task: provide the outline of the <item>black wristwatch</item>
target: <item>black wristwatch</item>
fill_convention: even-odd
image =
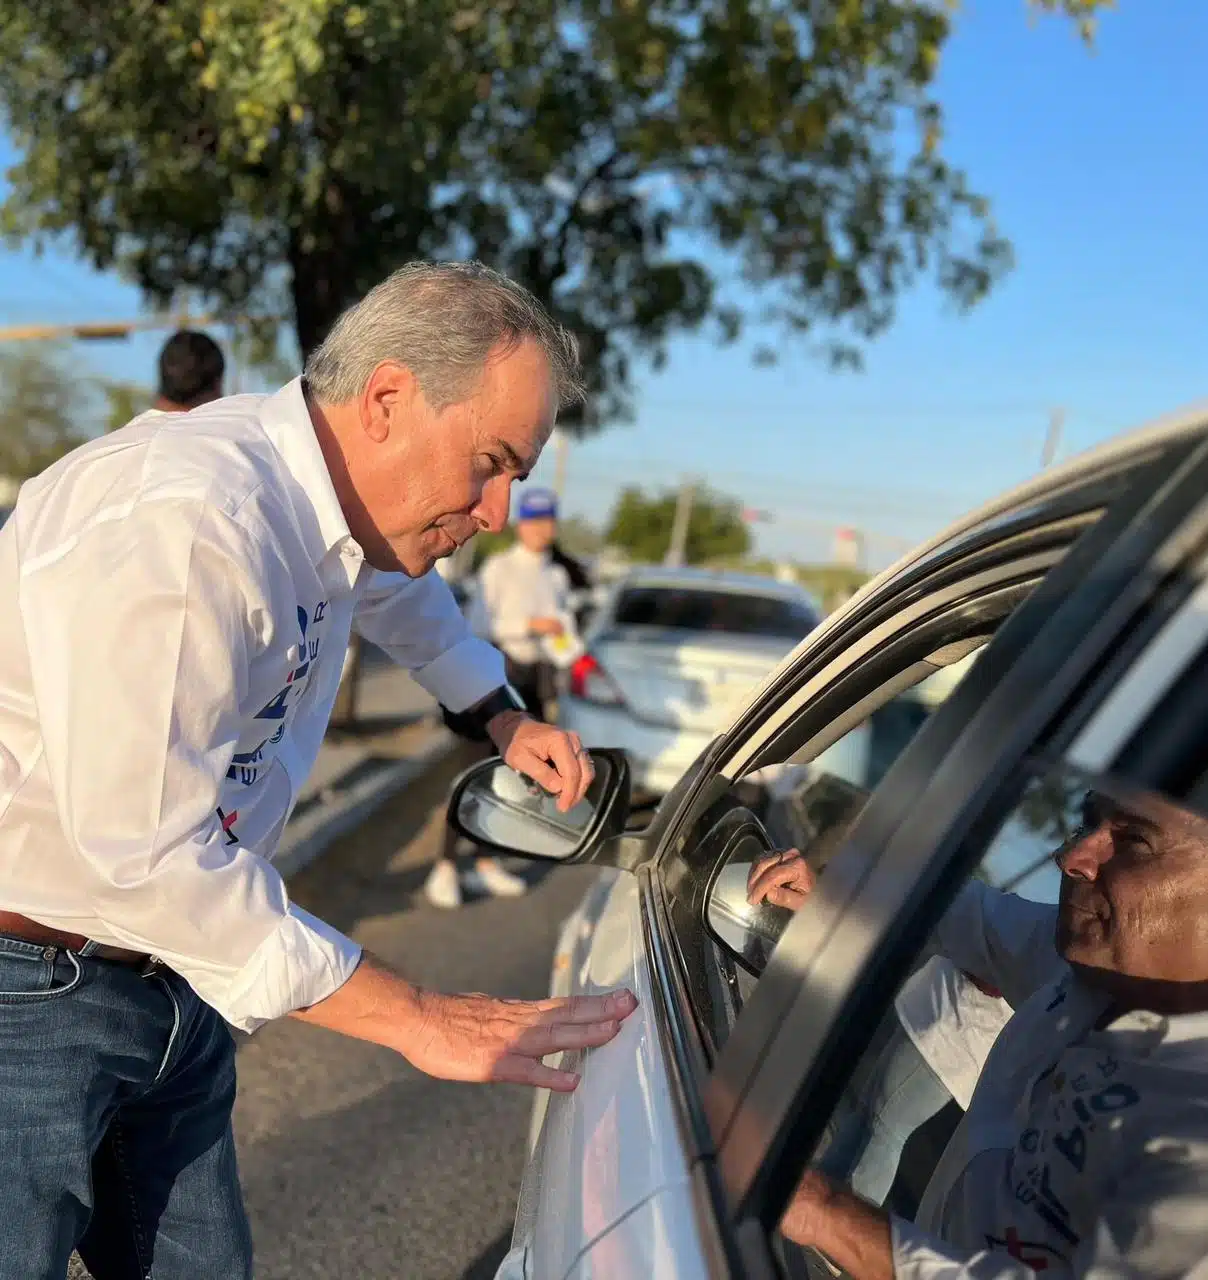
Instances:
[[[488,725],[499,714],[509,711],[518,711],[529,714],[522,697],[508,684],[504,684],[472,707],[464,711],[455,713],[442,706],[441,710],[445,724],[457,735],[473,741],[484,742],[489,740]]]

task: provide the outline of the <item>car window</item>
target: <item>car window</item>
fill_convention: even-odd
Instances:
[[[790,766],[770,777],[762,819],[773,847],[799,850],[811,875],[820,874],[837,851],[878,783],[922,726],[969,672],[977,652],[942,670],[877,708],[862,722],[805,765]],[[730,848],[707,895],[706,918],[718,942],[753,975],[761,973],[793,913],[774,903],[751,904],[746,885],[756,862],[769,854],[769,842],[761,842],[753,833]]]
[[[621,591],[614,607],[614,622],[621,626],[635,626],[800,640],[817,624],[818,618],[806,602],[783,596],[706,589],[653,586],[633,586]]]
[[[1202,1197],[1208,1176],[1208,934],[1208,819],[1164,795],[1034,756],[1012,786],[1016,799],[921,953],[907,965],[866,1052],[845,1073],[847,1084],[808,1163],[869,1202],[882,1206],[965,1259],[986,1250],[1038,1270],[1081,1271],[1110,1238],[1127,1254],[1114,1265],[1128,1267],[1146,1245],[1128,1226],[1135,1219],[1186,1223],[1164,1239],[1172,1273],[1192,1264],[1208,1246],[1208,1218]],[[798,1274],[808,1236],[791,1204],[776,1249],[788,1274]],[[1160,1149],[1180,1152],[1174,1163],[1160,1159]]]

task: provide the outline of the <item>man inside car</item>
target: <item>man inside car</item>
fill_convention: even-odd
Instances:
[[[1031,1273],[1173,1276],[1200,1270],[1208,1257],[1208,821],[1155,798],[1123,805],[1092,791],[1085,797],[1083,826],[1054,855],[1063,874],[1059,905],[1044,908],[971,879],[940,924],[935,939],[940,953],[1004,995],[1015,1011],[985,1063],[968,1111],[935,1170],[913,1224],[885,1214],[814,1169],[807,1171],[780,1224],[785,1237],[820,1251],[857,1280],[952,1280],[1024,1277]],[[750,900],[800,907],[813,887],[813,875],[800,856],[773,855],[754,864],[749,881]]]

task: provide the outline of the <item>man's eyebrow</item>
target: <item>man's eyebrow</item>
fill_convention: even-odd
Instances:
[[[1164,834],[1168,826],[1158,818],[1145,813],[1136,808],[1117,805],[1104,814],[1104,820],[1110,824],[1143,832],[1148,835],[1159,836]]]
[[[533,464],[527,460],[520,457],[509,443],[496,437],[493,442],[495,446],[502,455],[508,469],[519,472],[524,476],[533,469]]]

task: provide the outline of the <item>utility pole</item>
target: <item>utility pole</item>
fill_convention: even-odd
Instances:
[[[669,548],[665,560],[666,566],[679,567],[684,565],[691,515],[695,497],[695,483],[690,477],[684,477],[677,500]]]
[[[569,437],[563,429],[555,429],[554,437],[555,470],[553,488],[560,501],[564,498],[570,443]]]
[[[1052,411],[1042,451],[1040,466],[1042,471],[1052,465],[1058,451],[1062,435],[1066,411],[1062,408],[1057,408]]]

